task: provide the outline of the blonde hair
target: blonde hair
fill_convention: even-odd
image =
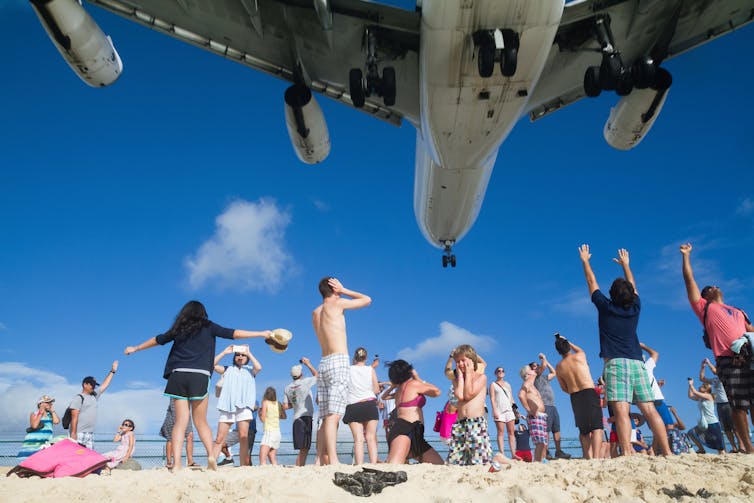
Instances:
[[[468,344],[464,344],[457,347],[451,353],[454,360],[461,356],[467,357],[473,362],[473,366],[474,370],[477,370],[479,361],[479,358],[474,348]]]

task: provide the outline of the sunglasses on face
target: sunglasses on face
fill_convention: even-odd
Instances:
[[[246,355],[241,353],[237,353],[236,352],[235,357],[245,357]]]
[[[498,369],[497,368],[496,373],[504,373],[504,369]]]
[[[133,424],[131,423],[125,422],[121,424],[123,425],[121,426],[129,427],[133,428]]]

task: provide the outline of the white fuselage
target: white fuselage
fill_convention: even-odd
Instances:
[[[562,16],[564,0],[424,0],[422,7],[420,60],[420,128],[417,133],[416,166],[414,205],[419,226],[428,241],[438,247],[456,242],[464,236],[476,220],[500,146],[522,113],[544,66]],[[513,29],[520,37],[517,69],[513,77],[503,77],[497,62],[493,76],[486,78],[480,77],[472,34],[479,29]]]

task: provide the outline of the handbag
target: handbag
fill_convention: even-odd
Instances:
[[[436,413],[436,417],[434,425],[433,430],[434,431],[439,433],[440,432],[444,411],[439,411]]]

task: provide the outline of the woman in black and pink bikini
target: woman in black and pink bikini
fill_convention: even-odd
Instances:
[[[423,463],[444,464],[444,460],[440,456],[424,439],[424,425],[422,409],[426,402],[425,396],[438,397],[441,393],[437,387],[420,379],[417,373],[409,363],[404,360],[398,360],[388,363],[391,386],[382,394],[382,399],[395,398],[397,416],[389,431],[388,439],[389,449],[387,463],[404,464],[409,457]]]

